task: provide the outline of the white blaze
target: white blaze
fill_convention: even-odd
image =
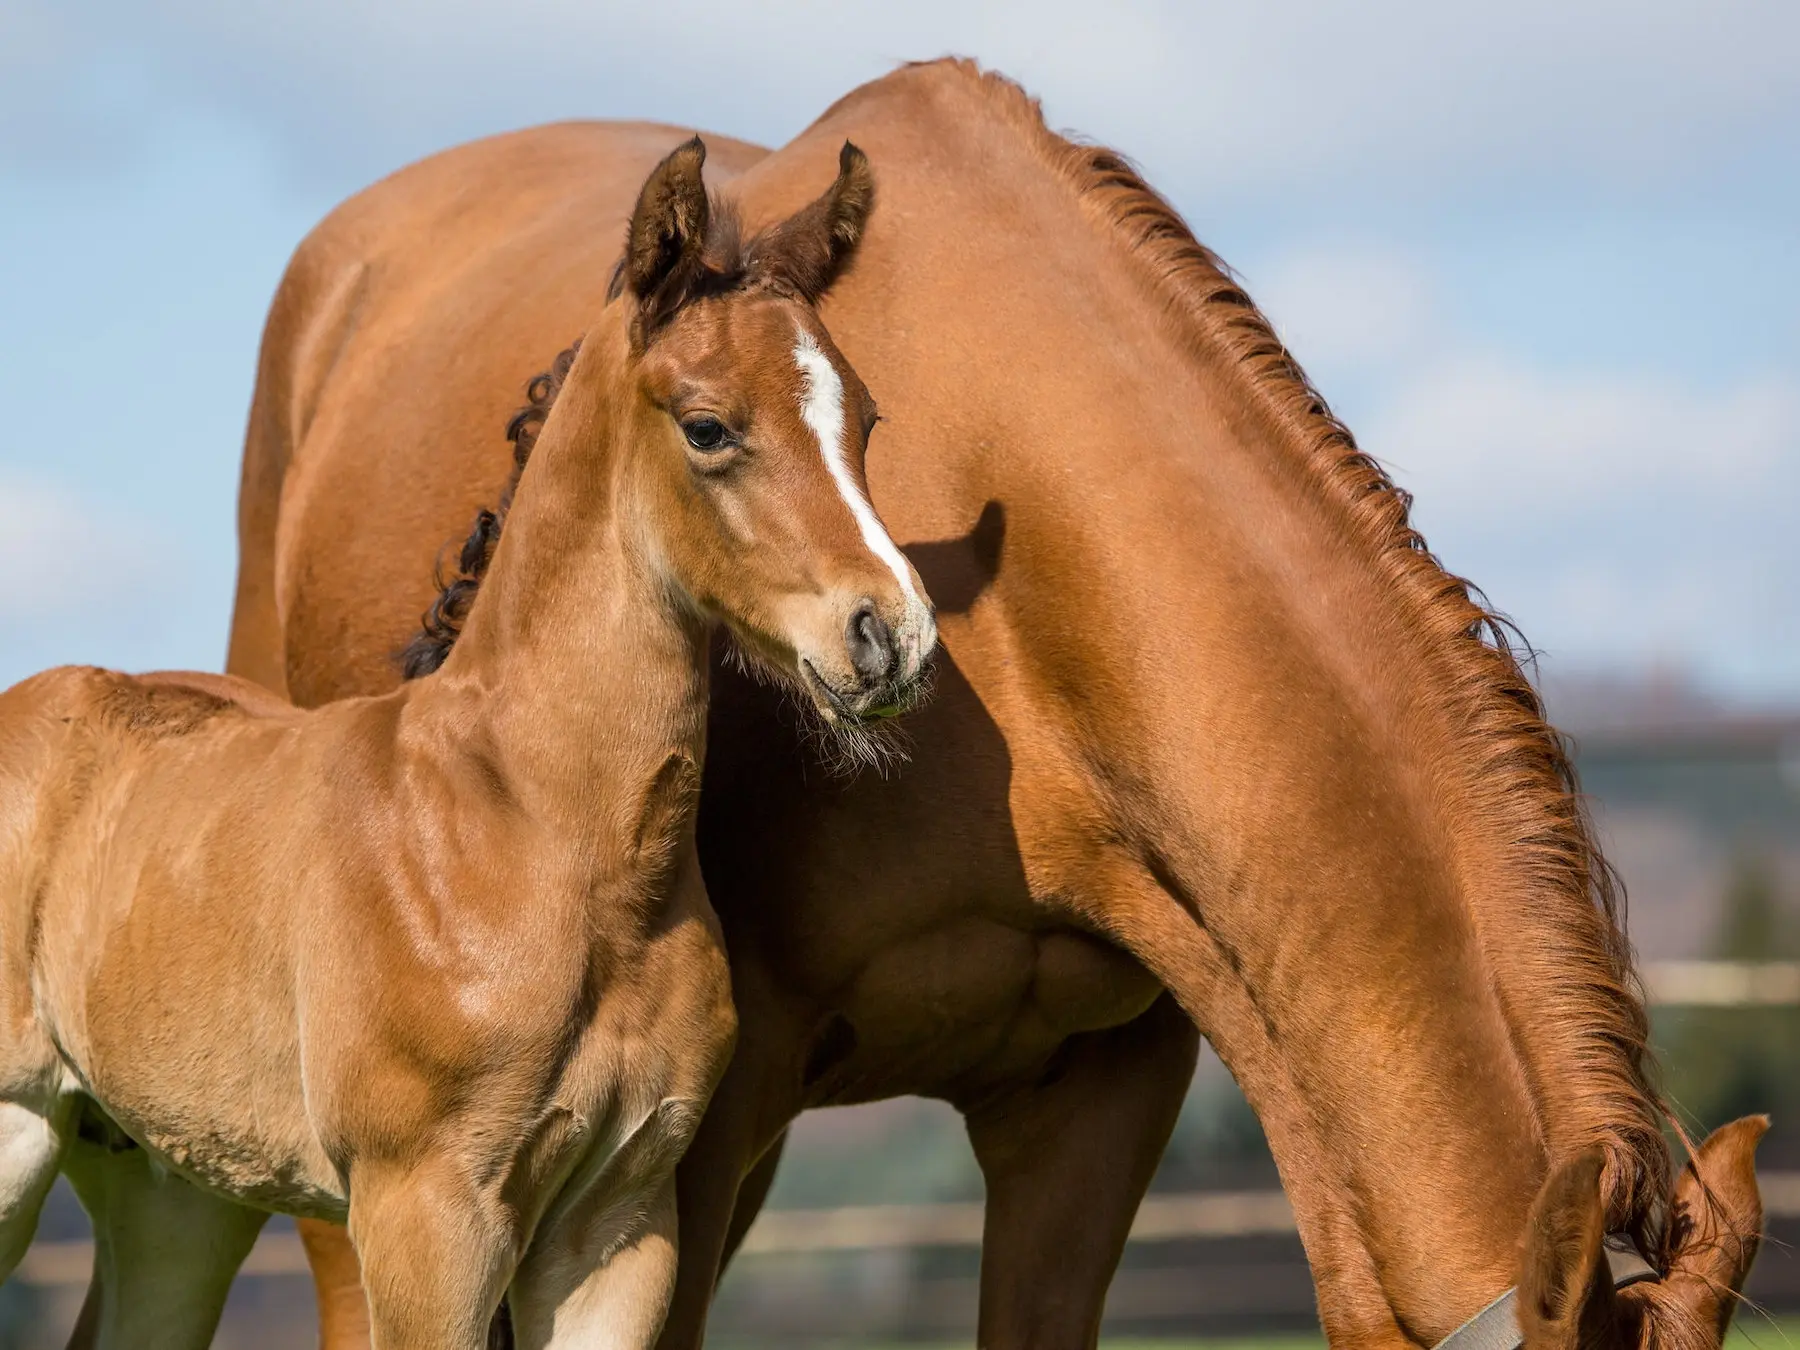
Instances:
[[[900,585],[915,619],[929,613],[913,584],[907,562],[882,525],[869,502],[851,476],[843,445],[844,429],[843,386],[839,374],[809,332],[801,328],[793,356],[804,378],[800,415],[818,439],[825,464],[859,528],[866,547],[886,564]]]

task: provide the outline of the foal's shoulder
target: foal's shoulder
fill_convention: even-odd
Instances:
[[[236,677],[201,672],[169,671],[130,676],[105,671],[114,683],[96,702],[96,712],[113,727],[150,739],[188,735],[222,718],[284,719],[300,715],[290,703],[253,682]]]

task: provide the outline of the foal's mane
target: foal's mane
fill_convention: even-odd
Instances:
[[[1606,1159],[1603,1181],[1611,1224],[1632,1231],[1646,1251],[1657,1254],[1673,1178],[1648,1043],[1647,1017],[1624,924],[1623,886],[1598,847],[1567,744],[1550,723],[1524,667],[1534,655],[1513,624],[1491,608],[1479,590],[1445,569],[1410,522],[1410,499],[1335,416],[1232,273],[1122,155],[1105,147],[1075,142],[1048,130],[1037,102],[1011,81],[966,60],[933,63],[966,79],[1013,126],[1041,160],[1072,186],[1086,215],[1141,262],[1171,324],[1199,354],[1240,373],[1246,396],[1279,430],[1370,550],[1388,583],[1410,602],[1453,675],[1447,710],[1460,728],[1473,807],[1512,840],[1534,903],[1528,912],[1503,917],[1528,949],[1539,946],[1561,958],[1553,972],[1540,962],[1539,987],[1510,1011],[1532,1022],[1577,1083],[1582,1117],[1561,1148],[1601,1147]]]

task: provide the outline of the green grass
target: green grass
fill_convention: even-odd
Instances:
[[[1727,1350],[1800,1350],[1800,1317],[1765,1317],[1748,1310],[1741,1310],[1734,1319],[1733,1330],[1727,1342]]]
[[[1324,1339],[1318,1335],[1297,1334],[1272,1336],[1211,1339],[1102,1339],[1101,1350],[1324,1350]],[[1800,1350],[1800,1317],[1765,1318],[1750,1312],[1739,1312],[1725,1350]]]
[[[1212,1339],[1192,1338],[1102,1338],[1100,1350],[1325,1350],[1325,1340],[1316,1334],[1283,1334]],[[1725,1350],[1800,1350],[1800,1317],[1765,1318],[1752,1313],[1739,1313]],[[919,1342],[846,1343],[841,1350],[967,1350],[967,1346]]]

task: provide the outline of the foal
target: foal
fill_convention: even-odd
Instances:
[[[56,1171],[67,1171],[96,1223],[99,1344],[201,1348],[208,1343],[233,1274],[269,1210],[347,1221],[363,1267],[376,1347],[479,1347],[505,1294],[521,1346],[648,1346],[659,1329],[675,1274],[673,1172],[730,1052],[735,1028],[726,963],[696,863],[693,816],[704,740],[709,620],[722,619],[749,658],[792,681],[828,725],[844,727],[909,704],[936,637],[919,581],[869,507],[861,467],[875,408],[812,308],[859,241],[874,193],[866,159],[846,143],[832,188],[797,215],[740,246],[732,215],[708,201],[698,138],[669,155],[643,186],[613,289],[538,439],[485,583],[441,672],[384,696],[300,712],[233,678],[59,668],[0,694],[0,1274],[20,1260]]]

